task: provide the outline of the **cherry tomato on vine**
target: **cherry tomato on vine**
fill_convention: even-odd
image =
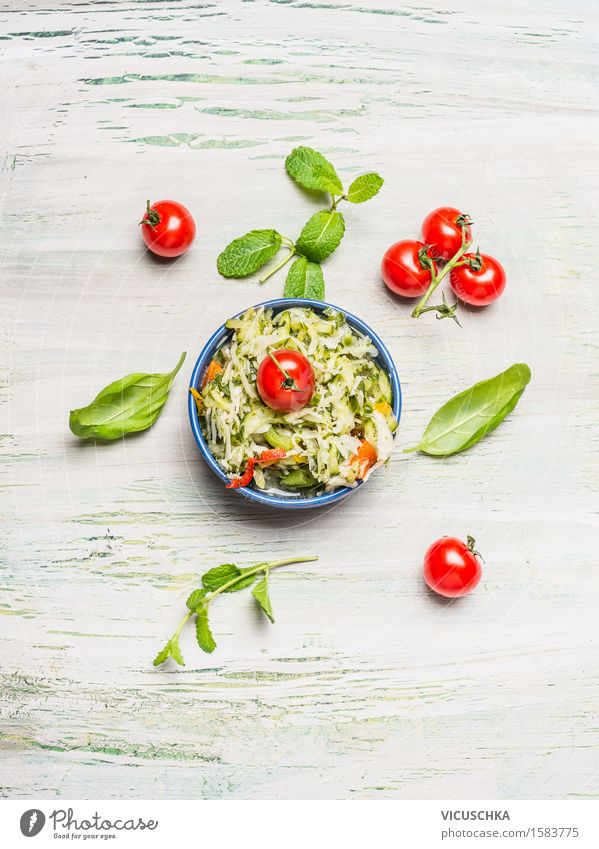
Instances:
[[[282,349],[269,353],[262,361],[257,372],[257,388],[261,398],[266,405],[277,411],[286,412],[301,410],[311,399],[314,392],[315,382],[313,369],[308,359],[301,353],[292,349]]]
[[[456,538],[446,536],[439,539],[430,546],[425,555],[424,562],[424,578],[429,588],[440,595],[450,598],[463,596],[472,591],[479,583],[482,573],[478,552],[474,550],[475,541],[471,536],[467,536],[467,544]]]
[[[402,240],[392,245],[384,255],[381,266],[381,272],[384,282],[391,291],[406,298],[417,298],[425,293],[431,282],[431,271],[436,271],[436,265],[429,255],[428,246],[422,242],[414,240]]]
[[[425,242],[431,246],[431,255],[438,259],[449,260],[462,247],[462,227],[466,225],[466,235],[467,241],[471,241],[471,233],[470,226],[472,222],[469,216],[452,207],[441,207],[431,212],[424,220],[422,226],[422,236]]]
[[[506,285],[506,275],[502,265],[495,259],[488,255],[478,253],[476,254],[465,254],[463,259],[467,264],[458,266],[452,269],[450,275],[450,284],[453,291],[460,300],[474,306],[482,306],[492,303],[502,294]]]
[[[196,226],[189,210],[181,204],[170,200],[164,200],[153,204],[147,201],[147,209],[140,224],[143,238],[148,248],[155,254],[162,257],[172,258],[180,256],[189,249],[194,240],[196,232]]]

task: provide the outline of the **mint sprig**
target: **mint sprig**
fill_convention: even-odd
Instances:
[[[321,300],[325,297],[324,277],[307,268],[304,263],[298,264],[298,257],[314,264],[319,264],[330,256],[342,241],[345,231],[344,216],[336,210],[339,203],[345,201],[355,204],[366,202],[379,192],[384,181],[377,173],[371,172],[355,178],[346,191],[333,165],[319,152],[309,147],[301,146],[292,150],[285,162],[286,171],[294,181],[309,191],[329,193],[331,200],[330,207],[317,212],[309,218],[295,242],[273,230],[254,230],[233,241],[222,251],[217,260],[218,271],[226,278],[244,278],[256,272],[274,258],[284,245],[288,250],[287,254],[270,268],[258,280],[263,283],[296,256],[295,261],[288,274],[284,295],[288,297],[308,297]]]
[[[235,592],[251,585],[255,584],[251,594],[270,621],[274,620],[268,589],[269,572],[273,569],[293,563],[317,561],[318,556],[289,557],[278,561],[260,563],[253,567],[242,569],[233,564],[223,564],[208,571],[201,576],[202,587],[193,590],[186,600],[187,611],[177,627],[176,631],[152,662],[157,667],[171,658],[180,666],[185,665],[179,644],[179,637],[186,623],[195,615],[196,637],[199,646],[205,653],[212,653],[217,646],[209,626],[208,613],[209,604],[222,593]],[[260,575],[262,579],[255,583]]]

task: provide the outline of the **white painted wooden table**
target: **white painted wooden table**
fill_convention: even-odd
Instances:
[[[397,0],[253,2],[4,0],[0,7],[1,117],[2,456],[1,693],[0,785],[6,797],[274,798],[591,797],[599,795],[597,481],[598,8],[584,1],[409,3]],[[306,198],[285,176],[283,158],[299,142],[329,154],[344,177],[375,168],[387,179],[379,199],[347,211],[347,236],[325,269],[329,299],[359,314],[385,337],[400,371],[405,403],[396,453],[388,469],[351,500],[324,514],[293,515],[256,509],[224,489],[200,460],[186,418],[186,380],[204,339],[231,313],[282,291],[282,282],[223,281],[215,272],[215,256],[230,239],[255,226],[296,233],[318,201]],[[481,246],[504,261],[510,280],[504,299],[481,313],[462,311],[463,328],[427,317],[417,323],[388,294],[377,276],[381,254],[397,238],[416,236],[424,213],[447,202],[472,214]],[[264,622],[244,592],[216,604],[212,616],[218,650],[203,656],[189,631],[183,642],[187,668],[152,669],[151,660],[178,620],[187,591],[205,568],[231,559],[244,564],[295,553],[318,553],[321,560],[272,575],[276,626]],[[453,393],[517,361],[529,362],[534,377],[515,414],[482,445],[444,462],[399,451],[413,444],[433,411]],[[68,432],[68,410],[88,402],[105,383],[130,371],[169,370],[184,349],[189,357],[158,425],[144,435],[109,446],[82,445]],[[481,589],[457,605],[435,600],[421,584],[421,557],[428,544],[442,533],[475,535],[487,562]],[[199,237],[192,253],[174,264],[158,264],[144,251],[137,226],[146,199],[166,196],[186,202],[196,216]]]

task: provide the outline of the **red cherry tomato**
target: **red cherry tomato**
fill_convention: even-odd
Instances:
[[[155,254],[162,257],[172,258],[180,256],[189,249],[194,240],[196,232],[196,226],[189,210],[184,206],[174,201],[164,200],[151,205],[148,200],[147,205],[147,210],[140,224],[143,238],[148,248]]]
[[[491,303],[497,299],[505,289],[506,281],[505,271],[500,263],[491,256],[483,254],[465,254],[463,258],[468,264],[454,268],[450,274],[450,282],[452,290],[460,300],[474,306],[483,306]]]
[[[469,216],[452,207],[441,207],[430,213],[424,220],[422,226],[422,236],[425,243],[431,246],[431,255],[441,259],[448,260],[462,247],[462,225],[468,225],[472,223]],[[467,241],[471,241],[471,231],[469,226],[466,227]]]
[[[468,594],[478,585],[482,573],[481,566],[474,548],[474,539],[468,535],[467,544],[456,538],[446,536],[433,543],[426,552],[424,560],[424,578],[430,589],[447,598],[459,597]]]
[[[275,410],[283,412],[296,411],[303,408],[311,399],[314,392],[315,381],[312,367],[308,359],[300,352],[290,349],[281,349],[268,354],[260,364],[257,374],[257,389],[264,403]]]
[[[387,250],[383,258],[381,266],[381,272],[384,282],[391,291],[406,298],[416,298],[422,296],[431,283],[431,269],[436,271],[436,265],[429,255],[425,243],[414,240],[404,240],[396,243]]]

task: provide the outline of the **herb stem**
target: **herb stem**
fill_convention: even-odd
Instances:
[[[184,362],[186,357],[186,352],[183,352],[181,355],[179,360],[177,364],[171,373],[171,377],[172,377],[176,376]]]
[[[177,627],[172,639],[177,640],[183,628],[189,619],[194,615],[194,611],[189,611],[182,619]]]
[[[265,274],[259,278],[259,283],[263,283],[290,261],[296,253],[294,244],[288,245],[290,249],[288,254],[278,263],[274,266]]]
[[[411,318],[417,318],[424,312],[438,309],[436,307],[425,307],[435,290],[442,281],[451,270],[458,265],[463,255],[471,246],[472,242],[468,242],[467,237],[467,225],[462,227],[462,244],[460,248],[446,264],[439,274],[433,272],[431,276],[431,283],[426,292],[411,314]]]
[[[209,604],[215,597],[240,581],[245,579],[260,572],[266,572],[276,568],[294,563],[303,562],[310,562],[319,560],[318,556],[296,556],[277,561],[260,563],[256,567],[243,571],[241,575],[236,576],[211,593],[206,596],[203,601],[205,605]]]
[[[336,210],[337,206],[341,201],[346,200],[347,200],[347,195],[343,194],[338,197],[331,195],[332,201],[330,209],[331,212]]]

